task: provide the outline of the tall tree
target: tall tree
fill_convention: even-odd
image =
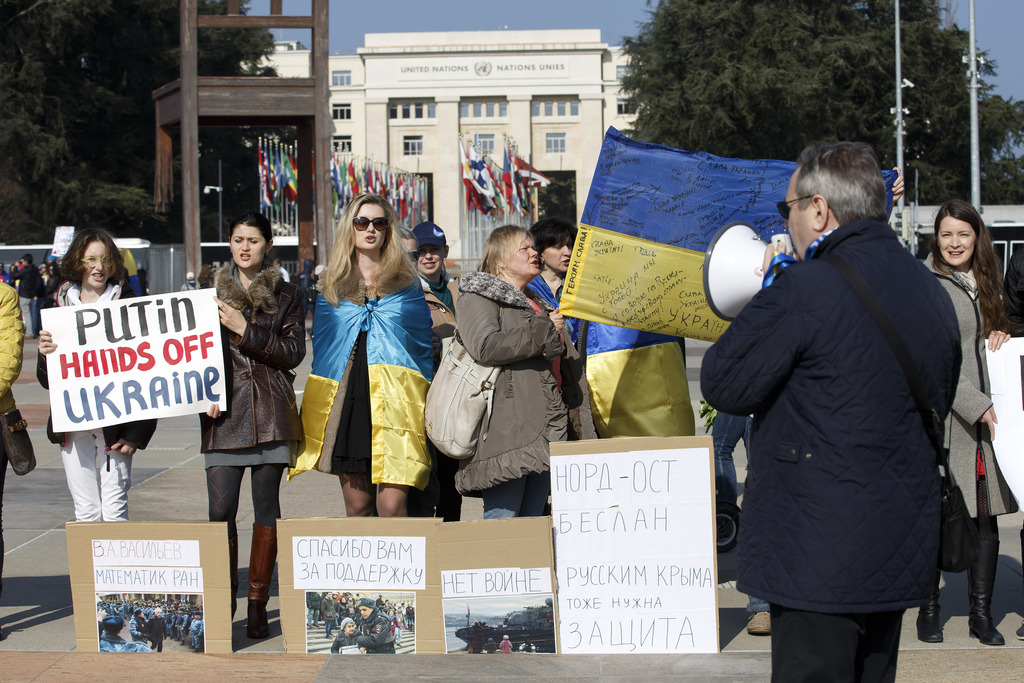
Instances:
[[[0,237],[12,241],[49,241],[54,225],[100,225],[120,235],[144,235],[152,239],[180,240],[180,212],[163,215],[154,212],[152,195],[155,151],[153,90],[179,76],[179,2],[175,0],[7,0],[0,5]],[[260,62],[274,47],[268,31],[219,29],[199,32],[199,63],[201,75],[263,75]],[[202,13],[226,13],[227,3],[223,0],[199,0]],[[232,176],[242,170],[225,164],[225,173]],[[245,133],[234,134],[234,146],[240,147]],[[245,172],[253,177],[251,159]],[[228,157],[237,165],[237,154]]]
[[[637,36],[623,41],[631,66],[622,86],[638,114],[633,133],[644,140],[731,157],[792,159],[807,144],[844,139],[863,140],[874,146],[886,166],[895,165],[894,118],[894,4],[892,0],[760,0],[659,0]],[[939,5],[933,0],[901,0],[902,72],[916,87],[903,90],[904,107],[911,111],[906,118],[905,159],[908,175],[920,171],[920,200],[928,204],[969,195],[969,98],[962,59],[968,43],[966,31],[942,28]],[[1013,151],[1024,130],[1024,111],[1018,103],[996,96],[985,83],[981,90],[983,197],[987,203],[1016,203],[1024,200],[1024,189],[1019,182],[1024,167]],[[983,75],[992,77],[996,65],[989,62]]]

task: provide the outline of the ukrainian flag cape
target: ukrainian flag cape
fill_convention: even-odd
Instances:
[[[318,296],[313,323],[313,362],[310,376],[306,383],[301,410],[304,439],[295,467],[289,472],[289,478],[309,469],[315,469],[324,446],[327,422],[346,367],[359,333],[365,330],[369,375],[372,428],[371,482],[409,485],[422,489],[429,479],[430,460],[426,447],[424,412],[426,394],[432,374],[431,320],[420,283],[416,282],[407,288],[360,306],[343,299],[337,307],[329,305],[322,294]]]

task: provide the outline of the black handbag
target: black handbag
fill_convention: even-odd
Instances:
[[[36,461],[32,444],[27,429],[27,423],[22,417],[18,409],[5,414],[0,414],[0,429],[7,458],[17,475],[24,475],[35,469]]]
[[[936,452],[936,459],[942,475],[941,488],[941,523],[938,568],[944,571],[961,572],[972,566],[977,558],[980,548],[978,531],[967,508],[963,495],[950,470],[948,450],[942,446],[943,428],[937,414],[930,406],[921,379],[906,347],[892,323],[863,279],[851,265],[839,256],[834,254],[825,257],[825,261],[834,266],[845,278],[860,298],[890,345],[903,371],[921,417],[924,428]]]

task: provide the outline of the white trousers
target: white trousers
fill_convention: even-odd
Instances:
[[[107,450],[102,429],[66,433],[66,444],[60,447],[69,488],[74,501],[76,521],[128,521],[127,502],[127,493],[130,486],[131,458],[116,451],[109,451],[111,469],[107,470]]]

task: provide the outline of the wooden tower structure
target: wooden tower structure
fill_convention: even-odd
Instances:
[[[319,263],[326,263],[331,235],[329,161],[331,150],[331,133],[328,53],[328,0],[312,0],[310,16],[282,16],[282,0],[271,0],[269,16],[240,15],[240,0],[229,0],[227,15],[199,15],[197,0],[180,0],[180,26],[181,59],[180,78],[153,92],[156,108],[156,166],[154,198],[158,210],[167,208],[173,199],[173,128],[180,128],[183,219],[186,269],[198,273],[202,265],[201,252],[198,160],[198,136],[199,126],[297,126],[298,146],[299,261],[314,258],[313,243],[314,233],[319,250]],[[198,77],[198,30],[215,28],[312,29],[311,78],[238,77]]]

